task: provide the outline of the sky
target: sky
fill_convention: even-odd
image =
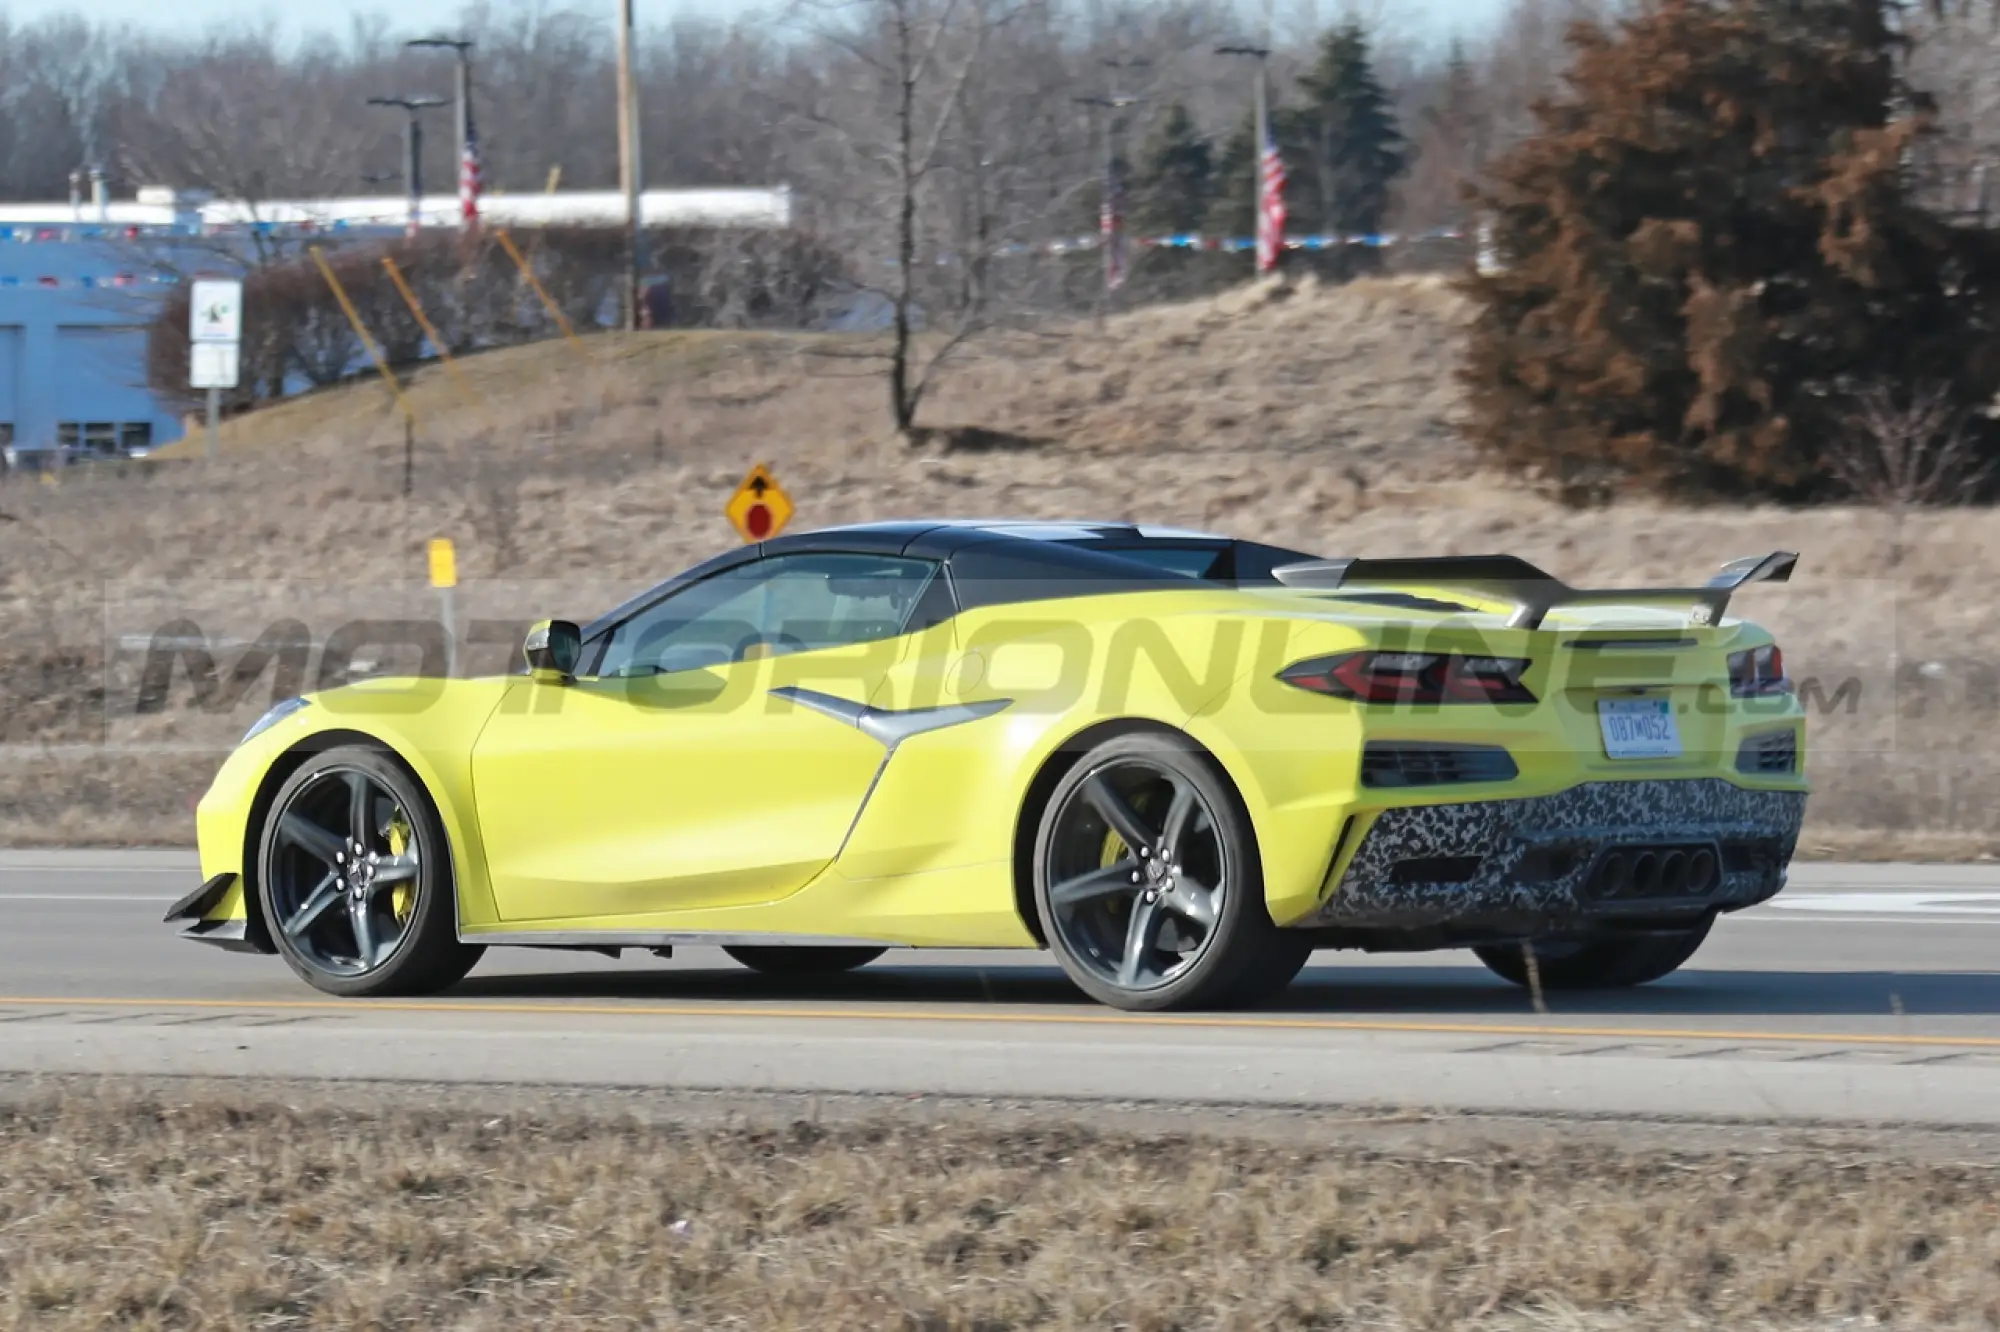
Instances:
[[[392,28],[413,30],[441,26],[462,10],[465,0],[322,0],[306,8],[290,0],[178,0],[166,5],[157,0],[0,0],[0,13],[22,22],[49,14],[73,14],[116,23],[130,23],[166,33],[194,33],[213,24],[247,20],[275,20],[281,31],[296,33],[302,25],[343,32],[351,16],[374,14],[389,17]],[[1500,9],[1504,0],[1365,0],[1355,7],[1365,14],[1394,15],[1393,26],[1399,35],[1425,42],[1441,40],[1455,30],[1471,33]],[[640,25],[685,13],[724,16],[744,8],[770,11],[773,1],[747,4],[742,0],[636,0]],[[608,18],[616,13],[615,0],[566,0],[582,7],[601,6]],[[1330,19],[1348,7],[1341,0],[1318,0],[1317,6]],[[1281,11],[1315,4],[1317,0],[1277,0]],[[302,7],[311,13],[308,21],[297,18]]]

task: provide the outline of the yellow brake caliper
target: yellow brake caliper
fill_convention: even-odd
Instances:
[[[412,831],[403,811],[399,807],[394,814],[385,834],[390,855],[399,857],[407,853],[412,841]],[[414,901],[415,883],[411,879],[396,885],[391,891],[391,905],[396,919],[401,923],[408,919]]]

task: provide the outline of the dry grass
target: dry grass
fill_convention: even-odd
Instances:
[[[1532,1147],[1463,1134],[1458,1150],[1397,1151],[1332,1142],[1339,1130],[1304,1132],[1292,1143],[1182,1135],[1137,1137],[1055,1120],[1003,1127],[973,1119],[720,1127],[578,1112],[564,1114],[351,1107],[107,1091],[93,1096],[31,1095],[0,1106],[0,1323],[41,1328],[426,1327],[872,1329],[1668,1328],[1993,1327],[2000,1323],[2000,1217],[1993,1168],[1860,1153],[1633,1150],[1551,1137]]]
[[[357,613],[436,614],[423,580],[425,541],[448,534],[460,544],[460,617],[581,617],[734,541],[719,508],[752,460],[769,460],[800,504],[799,526],[921,515],[1125,517],[1273,538],[1329,553],[1513,550],[1577,581],[1683,580],[1730,556],[1784,546],[1805,554],[1796,584],[1744,594],[1737,608],[1778,632],[1795,673],[1819,678],[1827,698],[1851,678],[1861,691],[1815,724],[1809,848],[1864,856],[1993,854],[2000,760],[1989,740],[2000,712],[2000,621],[1989,612],[2000,569],[2000,530],[1984,511],[1944,510],[1908,519],[1877,511],[1630,505],[1588,514],[1560,509],[1482,473],[1451,432],[1460,305],[1436,280],[1376,280],[1336,289],[1249,287],[1209,302],[1135,312],[1107,325],[990,343],[945,380],[925,419],[982,448],[914,450],[883,437],[883,388],[870,363],[843,359],[857,345],[774,335],[664,334],[593,339],[587,366],[563,343],[499,352],[464,363],[485,403],[464,406],[449,376],[427,370],[412,390],[423,419],[412,498],[402,498],[402,430],[379,384],[355,385],[229,423],[222,463],[185,460],[1,491],[0,601],[0,840],[182,841],[203,758],[165,747],[228,745],[268,699],[268,686],[225,715],[130,716],[135,660],[116,641],[191,611],[207,632],[254,634],[286,614],[321,631]],[[478,648],[472,664],[494,670],[510,653],[506,644]]]

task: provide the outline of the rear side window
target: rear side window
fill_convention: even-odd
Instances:
[[[837,647],[901,635],[938,569],[932,562],[866,554],[813,553],[778,557],[740,565],[679,590],[613,628],[597,673],[603,677],[649,675],[769,656]]]

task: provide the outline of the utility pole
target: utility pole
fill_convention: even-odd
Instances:
[[[461,176],[465,168],[464,158],[471,144],[471,103],[472,81],[470,52],[476,44],[472,40],[434,36],[407,41],[406,46],[412,48],[451,49],[456,55],[455,120],[457,154]]]
[[[1256,62],[1254,84],[1255,127],[1256,141],[1253,159],[1254,166],[1252,183],[1253,203],[1253,219],[1260,219],[1263,205],[1263,156],[1269,140],[1268,63],[1272,48],[1246,45],[1216,47],[1217,54],[1252,57]]]
[[[642,297],[640,286],[642,265],[643,222],[640,206],[640,149],[637,87],[633,68],[635,40],[635,0],[619,0],[617,67],[620,175],[627,213],[629,260],[625,286],[625,324],[627,331],[636,331],[641,325]]]
[[[370,105],[400,108],[406,112],[405,135],[405,176],[409,199],[408,236],[416,237],[421,223],[422,185],[422,133],[420,119],[421,111],[445,105],[444,99],[431,97],[410,98],[406,97],[394,98],[379,97],[367,99]]]

